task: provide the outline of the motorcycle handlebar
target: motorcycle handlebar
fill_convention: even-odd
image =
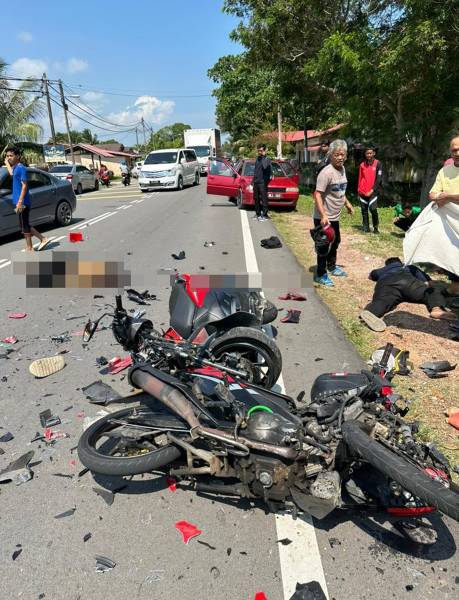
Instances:
[[[121,297],[120,295],[116,295],[115,297],[116,305],[116,310],[118,311],[122,311],[123,309],[123,307]]]

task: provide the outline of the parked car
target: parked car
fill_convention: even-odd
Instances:
[[[142,192],[146,192],[158,188],[165,188],[182,190],[185,185],[189,184],[198,185],[200,182],[200,167],[194,149],[167,149],[150,152],[146,158],[139,172],[139,186]]]
[[[254,205],[252,180],[254,175],[255,159],[243,159],[234,166],[223,158],[215,158],[210,161],[210,167],[207,182],[207,194],[222,195],[236,200],[237,206],[241,209]],[[298,184],[290,177],[285,172],[280,161],[272,161],[272,167],[273,177],[268,186],[268,199],[270,207],[284,207],[295,210],[299,195]]]
[[[295,182],[297,186],[299,185],[300,173],[295,160],[279,160],[280,165],[287,176]]]
[[[99,181],[96,173],[81,165],[65,164],[67,165],[58,165],[51,168],[49,172],[54,176],[60,179],[65,179],[71,183],[76,194],[80,194],[87,190],[98,190],[99,186]]]
[[[137,178],[138,178],[140,169],[144,163],[143,161],[136,161],[135,164],[132,169],[131,172],[132,177]]]
[[[66,180],[55,177],[37,169],[28,168],[28,182],[31,198],[30,222],[34,226],[54,221],[57,225],[64,226],[71,222],[73,213],[76,209],[76,199],[71,182]],[[12,178],[5,167],[0,167],[0,236],[6,235],[20,231],[19,222],[12,199]]]

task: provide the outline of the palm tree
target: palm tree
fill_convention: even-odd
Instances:
[[[29,91],[36,88],[38,84],[36,81],[13,82],[10,86],[11,82],[6,79],[6,63],[0,58],[0,152],[10,143],[23,142],[37,142],[42,132],[42,127],[33,121],[43,113],[43,108],[40,97],[34,97],[30,95]]]

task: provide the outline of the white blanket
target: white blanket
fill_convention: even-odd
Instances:
[[[440,209],[433,201],[422,211],[406,234],[403,245],[405,264],[422,263],[431,263],[459,276],[459,204],[449,202]]]

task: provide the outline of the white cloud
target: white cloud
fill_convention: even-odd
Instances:
[[[92,91],[88,91],[81,95],[82,101],[87,104],[96,109],[100,108],[107,103],[107,99],[105,94],[101,92]]]
[[[9,69],[10,74],[17,77],[41,77],[48,69],[48,65],[44,60],[27,58],[24,57],[19,59],[12,63]]]
[[[66,70],[70,73],[78,73],[87,70],[88,66],[89,66],[87,61],[79,58],[72,57],[67,61],[66,66]]]
[[[21,31],[18,35],[18,39],[24,43],[29,43],[33,41],[33,35],[29,32],[25,31]]]
[[[175,106],[175,102],[168,100],[160,100],[153,96],[139,96],[136,100],[133,106],[129,106],[123,111],[112,113],[107,117],[110,121],[124,125],[128,125],[139,121],[142,117],[150,123],[159,124],[165,121],[172,113]]]

